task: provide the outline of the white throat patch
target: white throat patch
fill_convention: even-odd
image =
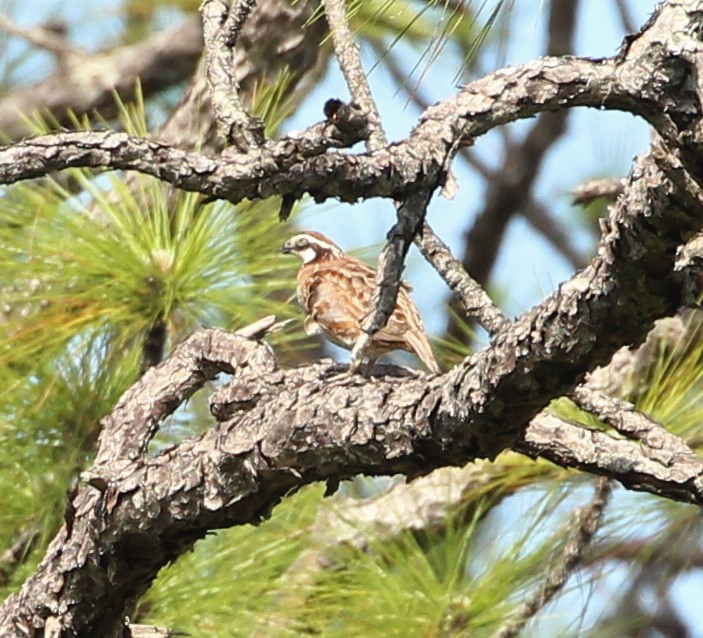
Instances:
[[[310,246],[302,250],[296,252],[301,259],[303,264],[309,263],[317,257],[317,253],[314,248]]]

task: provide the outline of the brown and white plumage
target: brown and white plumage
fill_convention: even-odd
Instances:
[[[307,334],[321,333],[334,343],[347,349],[352,349],[362,333],[361,324],[368,312],[370,303],[376,284],[376,273],[371,267],[356,259],[347,255],[327,237],[315,231],[304,231],[290,238],[283,247],[281,252],[295,254],[301,258],[303,263],[297,275],[297,294],[299,303],[308,314],[303,325]],[[416,354],[430,371],[441,373],[425,333],[419,313],[409,295],[410,288],[404,282],[399,290],[395,309],[385,326],[374,335],[365,352],[372,362],[384,353],[399,349]]]

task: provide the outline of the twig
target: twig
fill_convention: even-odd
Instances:
[[[514,143],[506,143],[502,164],[489,182],[483,208],[479,211],[471,228],[466,235],[464,254],[461,260],[464,267],[480,285],[488,284],[505,233],[510,223],[525,206],[547,153],[566,130],[567,112],[560,112],[542,114],[521,141]],[[565,3],[558,0],[552,0],[550,7],[546,53],[550,55],[567,55],[571,53],[578,5],[577,1]],[[451,336],[462,337],[465,329],[450,315],[446,332]]]
[[[502,312],[486,292],[464,269],[462,265],[452,254],[448,247],[432,230],[426,221],[415,241],[424,257],[431,263],[450,288],[458,297],[467,315],[476,318],[479,324],[491,334],[495,334],[509,325],[510,321]]]
[[[607,504],[611,491],[610,483],[606,478],[601,478],[596,481],[596,491],[590,504],[576,512],[570,533],[563,550],[560,562],[550,570],[542,586],[535,591],[508,619],[494,634],[492,638],[512,638],[520,632],[529,620],[535,616],[563,588],[569,577],[578,565],[584,550],[590,542],[601,523],[604,510]]]
[[[366,347],[375,333],[385,326],[394,309],[399,288],[405,259],[410,246],[420,230],[424,221],[428,202],[431,195],[429,191],[422,190],[409,196],[397,205],[397,222],[390,231],[387,237],[388,241],[379,257],[377,276],[377,288],[371,299],[370,305],[372,309],[362,323],[362,335],[352,352],[353,358],[351,368],[352,372],[360,365]]]
[[[659,454],[671,454],[671,462],[681,455],[696,456],[684,440],[670,432],[660,424],[639,411],[630,403],[610,396],[587,385],[581,385],[576,388],[571,396],[577,405],[586,411],[591,412],[621,433],[632,439],[640,441]]]
[[[346,14],[346,8],[344,0],[323,0],[323,5],[331,32],[335,53],[353,99],[361,109],[367,119],[370,134],[367,143],[367,149],[372,152],[378,150],[387,145],[387,138],[382,126],[381,117],[371,91],[361,63],[359,48],[350,29]]]
[[[204,0],[200,9],[203,22],[203,31],[207,63],[207,75],[211,98],[220,134],[239,151],[245,153],[264,144],[263,122],[249,114],[242,104],[239,95],[239,85],[234,72],[235,66],[232,62],[233,51],[242,28],[257,0],[233,0],[231,7],[222,0]]]
[[[584,206],[599,198],[604,198],[609,201],[614,201],[622,192],[624,188],[624,181],[620,178],[599,178],[586,181],[578,185],[572,192],[572,200],[575,205],[580,205]]]

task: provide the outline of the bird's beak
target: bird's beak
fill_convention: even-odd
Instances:
[[[292,251],[292,249],[289,243],[287,241],[281,248],[281,253],[286,254],[290,254]]]

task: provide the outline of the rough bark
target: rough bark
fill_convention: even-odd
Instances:
[[[386,366],[373,378],[338,373],[344,368],[324,362],[292,370],[279,369],[271,349],[257,340],[271,327],[272,320],[235,336],[219,331],[199,331],[126,393],[103,425],[96,462],[71,497],[64,524],[35,574],[0,609],[0,634],[10,636],[37,636],[50,631],[69,636],[121,635],[125,618],[163,565],[179,557],[210,529],[260,521],[288,492],[315,480],[332,484],[360,473],[422,475],[438,467],[464,464],[477,458],[492,458],[506,447],[615,479],[627,486],[683,502],[703,504],[703,462],[685,447],[662,447],[650,422],[638,441],[618,438],[541,413],[554,398],[572,393],[590,370],[606,363],[620,346],[641,343],[656,319],[674,313],[685,292],[686,278],[675,268],[677,249],[703,227],[702,192],[703,87],[697,83],[703,72],[703,10],[694,0],[670,0],[616,57],[599,61],[552,57],[498,71],[463,88],[457,95],[428,109],[411,135],[402,142],[359,155],[328,150],[364,138],[368,131],[354,122],[331,119],[298,136],[212,157],[117,133],[77,133],[48,136],[0,149],[0,182],[9,183],[71,166],[100,166],[139,170],[184,188],[235,201],[277,194],[295,198],[309,192],[317,199],[381,196],[406,201],[440,187],[458,148],[493,127],[543,111],[582,105],[622,109],[643,116],[660,135],[650,152],[637,158],[609,218],[603,222],[598,254],[590,264],[532,310],[510,323],[499,319],[490,346],[443,375],[429,377]],[[197,439],[186,440],[153,458],[146,453],[148,442],[164,418],[220,371],[233,376],[210,400],[216,424]],[[612,418],[612,423],[636,436],[643,424]],[[607,414],[612,406],[591,400],[594,408]],[[400,206],[400,222],[413,225]]]

